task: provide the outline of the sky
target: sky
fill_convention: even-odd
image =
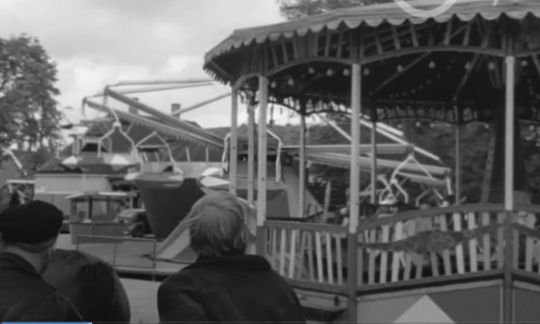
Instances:
[[[37,38],[58,66],[58,85],[61,92],[57,99],[68,120],[77,123],[81,118],[81,101],[83,97],[95,94],[109,84],[124,80],[140,80],[202,78],[210,78],[202,69],[204,54],[233,32],[234,29],[274,23],[283,21],[276,0],[0,0],[0,37],[4,38],[25,33]],[[203,88],[175,90],[150,94],[138,94],[139,100],[168,113],[172,102],[176,102],[185,107],[223,93],[230,89],[219,85],[213,85]],[[204,127],[230,126],[230,99],[224,99],[215,103],[185,114],[183,118],[196,121]],[[241,107],[240,124],[246,121],[245,109]],[[277,117],[282,122],[288,122],[288,116]],[[88,111],[86,118],[94,117],[95,113]]]

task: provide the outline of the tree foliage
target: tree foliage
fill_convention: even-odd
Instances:
[[[24,35],[7,39],[0,38],[0,148],[5,148],[16,142],[26,142],[29,148],[36,149],[46,147],[50,148],[58,136],[58,125],[62,114],[57,108],[55,97],[60,92],[55,86],[57,70],[55,65],[37,39]]]
[[[390,2],[394,0],[280,0],[280,11],[283,16],[289,20],[301,18],[301,17],[319,14],[340,8],[344,8],[365,5]]]

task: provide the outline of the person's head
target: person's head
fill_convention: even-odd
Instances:
[[[248,231],[244,218],[247,210],[240,200],[230,193],[222,192],[209,194],[204,196],[195,203],[187,216],[189,226],[190,240],[190,244],[193,250],[199,255],[205,257],[215,257],[245,254]]]
[[[79,251],[55,250],[52,254],[50,265],[43,274],[43,278],[61,294],[71,300],[85,321],[104,323],[130,323],[130,304],[124,287],[114,269],[109,265],[97,257],[83,253]]]
[[[27,204],[8,207],[0,213],[0,249],[4,251],[8,251],[19,255],[24,258],[34,266],[38,272],[43,272],[48,264],[50,253],[54,247],[63,221],[63,213],[53,205],[42,201],[32,201]]]

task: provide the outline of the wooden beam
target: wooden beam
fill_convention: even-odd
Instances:
[[[377,183],[377,142],[376,138],[377,132],[377,124],[374,120],[371,130],[371,152],[372,150],[371,157],[372,158],[371,165],[371,203],[376,205],[377,201],[377,191],[376,187]]]
[[[247,195],[247,199],[250,204],[254,205],[254,188],[255,180],[254,182],[255,174],[255,126],[255,120],[254,107],[251,102],[251,99],[247,106],[248,114],[248,151],[247,172],[248,182]]]
[[[514,78],[515,76],[514,72],[515,68],[515,57],[509,55],[505,60],[506,72],[506,89],[505,112],[505,172],[504,203],[506,211],[512,211],[514,207],[514,201],[513,197],[514,189],[514,131],[515,109],[515,82]]]
[[[418,37],[417,34],[416,29],[416,25],[409,23],[409,27],[411,35],[411,40],[414,48],[415,47],[419,47]]]
[[[236,195],[237,191],[237,176],[238,140],[238,90],[235,88],[233,88],[231,98],[231,120],[229,160],[229,192]]]
[[[461,124],[457,124],[455,127],[455,205],[461,205],[462,178],[461,173],[462,169],[461,148]]]
[[[461,80],[454,94],[453,99],[454,102],[457,101],[458,97],[466,84],[478,62],[480,55],[476,54],[473,59],[469,69],[466,71]]]
[[[349,233],[356,233],[358,229],[359,203],[358,196],[360,188],[359,178],[360,176],[360,170],[358,162],[360,151],[359,152],[360,136],[361,97],[361,65],[356,63],[352,65],[351,78],[351,111],[351,151],[350,174],[350,206]]]
[[[262,227],[266,218],[266,210],[267,204],[266,200],[267,192],[266,188],[267,182],[267,133],[266,129],[267,125],[268,88],[268,79],[263,76],[259,76],[259,85],[258,89],[259,95],[259,105],[258,128],[258,152],[257,156],[258,166],[257,207],[257,226]]]
[[[393,27],[391,28],[393,37],[394,45],[395,49],[397,50],[401,49],[401,45],[399,39],[396,28],[395,26],[391,26]]]
[[[300,109],[301,110],[300,117],[301,121],[300,126],[300,138],[299,161],[299,190],[298,213],[298,217],[302,218],[305,217],[304,211],[305,209],[305,192],[306,180],[305,149],[306,148],[305,141],[305,137],[306,127],[305,116],[303,113],[305,110],[305,105],[306,104],[302,103]]]
[[[410,69],[415,66],[430,55],[432,53],[430,52],[425,52],[411,62],[402,69],[404,70],[400,73],[394,73],[388,78],[379,84],[373,91],[373,93],[377,93],[403,74]]]
[[[446,24],[446,30],[443,44],[447,46],[450,45],[451,36],[452,32],[452,19],[450,19]]]

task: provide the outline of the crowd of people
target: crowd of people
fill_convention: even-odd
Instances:
[[[261,322],[274,323],[278,322],[305,323],[305,317],[299,301],[294,291],[283,278],[273,271],[268,261],[262,256],[246,254],[248,230],[244,220],[246,209],[241,200],[228,193],[217,193],[204,196],[192,208],[188,216],[191,248],[199,255],[195,262],[162,282],[156,295],[160,322]],[[128,297],[115,271],[103,261],[76,251],[55,250],[55,246],[63,219],[63,214],[58,208],[45,202],[37,201],[16,205],[5,204],[0,196],[0,321],[59,322],[130,323],[130,307]]]

